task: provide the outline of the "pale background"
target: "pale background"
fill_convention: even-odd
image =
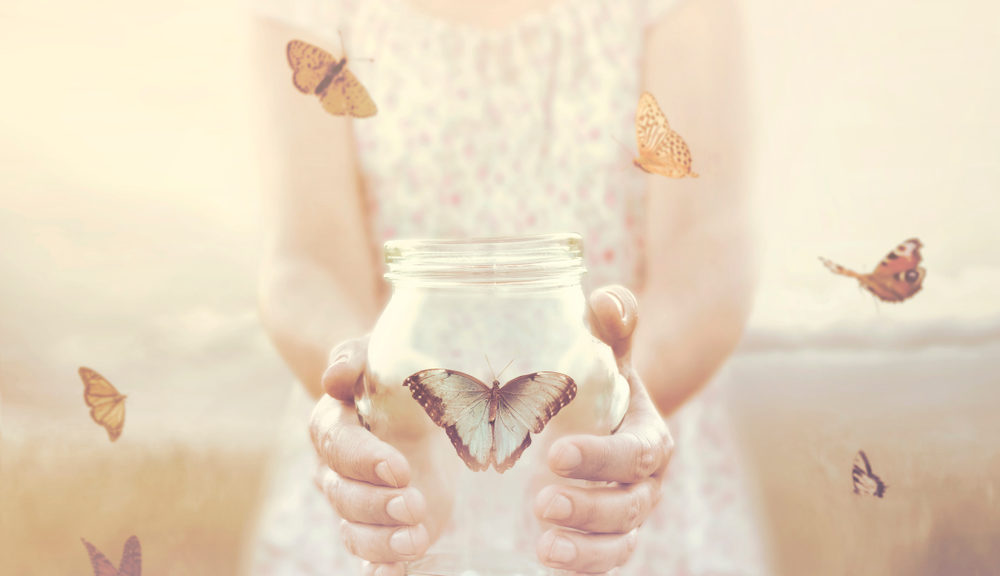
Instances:
[[[290,379],[256,324],[254,290],[261,210],[254,158],[256,128],[247,14],[236,3],[17,0],[0,6],[0,56],[4,78],[0,124],[0,475],[0,574],[90,574],[82,536],[116,561],[128,534],[140,535],[148,574],[236,574],[244,532],[250,528],[263,462]],[[773,545],[775,567],[782,574],[1000,574],[1000,506],[995,495],[1000,471],[1000,300],[1000,253],[996,250],[1000,172],[1000,46],[996,31],[1000,8],[995,2],[841,2],[826,7],[792,0],[744,1],[753,104],[754,222],[760,269],[757,304],[745,344],[724,373],[738,429],[759,477],[761,521]],[[877,304],[850,281],[832,276],[815,260],[819,255],[867,271],[895,244],[914,235],[922,239],[928,275],[923,292],[903,305]],[[115,445],[89,420],[76,370],[82,364],[98,369],[129,396],[126,431]],[[861,447],[890,486],[884,501],[851,495],[850,464]]]

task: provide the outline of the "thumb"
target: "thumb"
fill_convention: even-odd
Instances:
[[[613,349],[617,358],[622,358],[628,355],[631,350],[631,340],[637,322],[638,310],[638,301],[632,292],[623,286],[619,285],[612,285],[600,288],[592,292],[589,300],[591,323],[595,334]]]
[[[330,362],[322,377],[322,386],[327,394],[343,402],[354,403],[355,385],[363,375],[367,359],[367,337],[345,341],[335,347],[330,354]]]

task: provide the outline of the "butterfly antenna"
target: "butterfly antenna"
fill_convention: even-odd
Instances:
[[[504,367],[496,377],[498,379],[499,379],[503,372],[513,363],[514,359],[511,359]]]
[[[351,62],[366,61],[370,63],[374,62],[374,58],[361,58],[355,59],[349,57],[347,51],[346,44],[343,38],[342,30],[338,27],[338,34],[342,47],[342,52],[344,58]]]

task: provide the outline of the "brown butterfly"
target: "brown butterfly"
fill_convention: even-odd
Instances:
[[[108,559],[90,543],[81,538],[88,552],[94,572],[94,576],[141,576],[141,546],[137,537],[133,535],[126,541],[119,567],[117,570]]]
[[[909,298],[921,290],[926,270],[918,265],[921,261],[920,249],[922,245],[918,239],[912,238],[900,244],[882,260],[871,274],[862,274],[855,272],[821,257],[820,261],[829,269],[835,273],[857,279],[862,286],[880,299],[887,302],[900,302]]]
[[[531,443],[530,433],[540,433],[551,418],[576,397],[577,386],[571,377],[557,372],[536,372],[516,377],[502,386],[496,378],[490,387],[469,374],[449,369],[427,369],[412,374],[403,383],[434,422],[444,428],[458,454],[470,469],[480,471],[487,469],[492,462],[496,471],[501,473],[512,467]]]
[[[376,114],[377,108],[367,91],[357,78],[347,69],[347,58],[336,59],[323,49],[299,40],[293,40],[288,43],[286,51],[289,64],[293,71],[293,83],[300,92],[307,94],[317,94],[325,111],[337,116],[368,117]]]
[[[635,121],[639,156],[632,161],[634,165],[647,172],[674,178],[682,178],[686,176],[697,178],[698,174],[691,170],[692,159],[688,146],[678,133],[671,129],[665,116],[652,95],[644,91],[639,100]]]
[[[887,486],[873,471],[869,461],[864,451],[860,449],[855,458],[852,469],[852,474],[853,490],[855,494],[866,495],[881,498],[884,496]]]
[[[84,392],[84,400],[91,409],[90,413],[93,420],[106,429],[111,441],[115,441],[120,436],[124,424],[126,396],[122,394],[102,376],[92,369],[85,367],[80,367],[78,371],[85,387]]]

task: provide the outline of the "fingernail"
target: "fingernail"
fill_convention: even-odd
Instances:
[[[618,310],[620,316],[623,322],[627,321],[626,314],[626,310],[624,302],[621,299],[614,291],[607,291],[606,293],[612,300],[616,306]]]
[[[391,499],[386,505],[386,513],[392,518],[400,522],[409,523],[415,522],[414,516],[408,507],[403,496],[399,495]]]
[[[334,359],[330,364],[330,366],[333,366],[345,363],[349,360],[351,355],[347,352],[343,352],[336,357]]]
[[[554,467],[559,471],[570,471],[578,467],[582,461],[582,455],[579,449],[574,444],[565,444],[557,453],[554,462]]]
[[[401,555],[413,555],[416,551],[416,547],[411,532],[410,528],[401,528],[393,533],[389,543],[392,550]]]
[[[390,486],[398,488],[399,485],[387,461],[383,460],[376,465],[375,470],[376,475],[385,483]]]
[[[565,564],[573,561],[577,555],[577,551],[575,546],[572,542],[565,538],[557,536],[554,540],[549,552],[549,560],[555,562]]]
[[[544,518],[552,520],[563,520],[570,517],[572,513],[572,503],[565,495],[557,494],[550,502],[543,514]]]

